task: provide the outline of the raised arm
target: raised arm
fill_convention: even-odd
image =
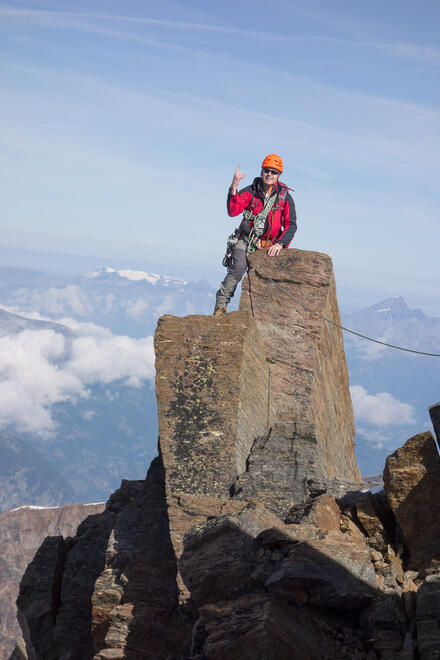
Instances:
[[[252,198],[251,188],[247,187],[243,189],[238,194],[237,187],[246,175],[240,172],[240,166],[238,165],[235,171],[231,185],[228,191],[227,202],[227,210],[230,217],[236,216],[243,212],[250,202]]]
[[[229,190],[231,195],[236,195],[238,186],[242,180],[246,175],[245,173],[240,172],[240,165],[238,165],[234,173],[233,179]]]

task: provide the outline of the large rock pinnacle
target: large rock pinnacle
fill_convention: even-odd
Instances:
[[[415,630],[431,626],[428,610],[437,582],[426,592],[415,624],[416,571],[405,571],[404,558],[399,552],[392,495],[358,492],[363,488],[354,455],[354,424],[332,264],[327,254],[287,249],[273,260],[258,252],[244,281],[239,311],[219,316],[161,317],[155,336],[157,397],[159,421],[159,456],[152,462],[145,481],[123,483],[107,504],[105,512],[84,522],[73,539],[47,538],[23,577],[19,602],[22,627],[28,650],[36,660],[144,660],[325,660],[400,660],[415,658]],[[421,648],[431,649],[437,638],[426,633]]]
[[[244,283],[240,311],[216,317],[194,316],[180,318],[167,315],[159,320],[155,338],[156,364],[156,389],[159,419],[160,449],[163,461],[172,541],[179,557],[185,532],[199,520],[197,510],[206,518],[207,499],[201,507],[200,496],[210,499],[210,507],[219,512],[238,503],[259,499],[282,518],[307,498],[307,481],[325,476],[354,481],[361,479],[354,455],[354,424],[341,330],[294,303],[252,267]],[[331,259],[325,255],[289,250],[274,260],[260,253],[252,258],[289,292],[335,322],[340,322]]]

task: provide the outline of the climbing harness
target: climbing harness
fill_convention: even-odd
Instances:
[[[277,191],[276,195],[271,195],[267,200],[262,210],[258,214],[254,215],[252,211],[255,209],[254,198],[254,194],[248,207],[243,212],[243,218],[246,222],[253,221],[253,226],[248,235],[242,234],[241,227],[236,228],[227,238],[226,249],[225,254],[222,260],[222,265],[228,269],[232,264],[233,258],[232,256],[233,250],[239,239],[243,238],[246,243],[246,253],[248,254],[258,249],[264,249],[270,247],[277,239],[261,239],[260,237],[264,232],[265,221],[274,207],[274,212],[284,207],[289,190],[294,191],[284,184],[281,186],[277,186]],[[269,236],[271,224],[267,233]]]
[[[246,252],[248,254],[258,249],[258,242],[261,236],[264,232],[264,228],[267,217],[275,203],[276,195],[271,195],[266,202],[261,212],[256,215],[253,214],[251,209],[244,209],[243,216],[246,221],[253,220],[253,226],[247,238],[247,247]]]
[[[272,195],[267,201],[261,212],[257,215],[253,215],[252,210],[244,210],[243,217],[248,223],[251,218],[254,224],[249,234],[243,237],[246,243],[246,253],[252,252],[259,248],[260,237],[263,233],[266,219],[275,203],[277,196]],[[241,235],[241,230],[239,226],[228,236],[225,255],[222,261],[223,265],[228,268],[232,265],[232,256],[233,250]],[[253,198],[250,203],[252,207]]]
[[[427,356],[436,357],[440,357],[440,354],[421,351],[416,350],[403,347],[378,340],[362,334],[351,329],[345,327],[325,317],[321,314],[311,308],[288,292],[285,288],[280,285],[268,275],[248,256],[248,261],[252,264],[256,271],[273,284],[291,299],[306,309],[325,321],[345,331],[362,338],[381,345],[395,349],[411,353]]]

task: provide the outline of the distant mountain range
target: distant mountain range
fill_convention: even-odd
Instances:
[[[427,407],[440,400],[440,358],[419,355],[390,348],[344,333],[346,352],[356,416],[358,461],[364,474],[378,472],[386,456],[417,431],[432,429]],[[342,315],[343,324],[356,331],[382,341],[414,350],[440,354],[440,318],[426,317],[421,310],[409,308],[402,297],[389,298],[351,315]]]
[[[40,452],[22,439],[7,433],[0,433],[0,513],[12,509],[25,503],[44,506],[59,503],[74,502],[76,495],[74,491],[67,481],[49,460],[44,457]]]
[[[0,303],[24,314],[36,312],[46,317],[53,318],[72,317],[79,321],[88,321],[109,328],[112,332],[138,338],[153,334],[158,317],[165,313],[184,315],[199,313],[206,314],[211,313],[214,305],[215,295],[214,289],[205,281],[187,282],[166,276],[141,271],[127,270],[115,270],[109,267],[104,267],[76,278],[62,280],[24,269],[0,268]]]
[[[402,297],[393,297],[384,300],[376,304],[344,318],[354,326],[356,330],[384,341],[396,343],[400,342],[410,349],[431,352],[439,352],[440,346],[440,318],[432,318],[425,316],[421,309],[410,309]]]
[[[47,484],[59,477],[65,485],[51,503],[34,489],[32,497],[42,496],[44,503],[60,504],[69,501],[103,501],[118,486],[122,478],[136,479],[143,478],[157,446],[156,402],[152,379],[154,359],[151,338],[160,314],[211,314],[216,292],[206,281],[188,282],[144,271],[116,270],[108,266],[72,279],[59,279],[26,269],[2,268],[0,272],[0,371],[0,429],[16,442],[33,448],[47,463],[41,473],[47,475],[48,465],[53,468],[53,476],[42,480]],[[386,456],[412,434],[430,427],[427,407],[440,399],[440,358],[429,358],[393,350],[344,332],[345,343],[356,416],[358,461],[364,475],[381,471]],[[402,298],[390,298],[354,314],[342,316],[344,325],[364,334],[392,343],[430,352],[440,352],[440,319],[427,317],[419,310],[410,309]],[[8,501],[16,505],[30,503],[30,490]],[[22,476],[25,463],[16,469]],[[0,448],[0,453],[9,451],[3,444]]]
[[[73,332],[68,328],[61,324],[47,321],[32,319],[0,309],[0,336],[15,334],[25,330],[51,330],[63,334],[67,337],[73,337]]]

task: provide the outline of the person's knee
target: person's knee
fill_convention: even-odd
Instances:
[[[236,250],[233,255],[233,259],[231,268],[229,270],[229,274],[237,280],[237,284],[241,280],[247,268],[247,259],[245,250]]]
[[[230,293],[230,292],[234,292],[236,288],[239,281],[235,276],[229,273],[228,274],[223,281],[221,285],[221,289],[225,292]]]
[[[226,276],[222,282],[216,295],[217,305],[227,305],[232,297],[234,296],[235,291],[247,268],[247,263],[246,246],[243,241],[243,246],[240,244],[234,248],[232,255],[232,262],[229,268]]]

